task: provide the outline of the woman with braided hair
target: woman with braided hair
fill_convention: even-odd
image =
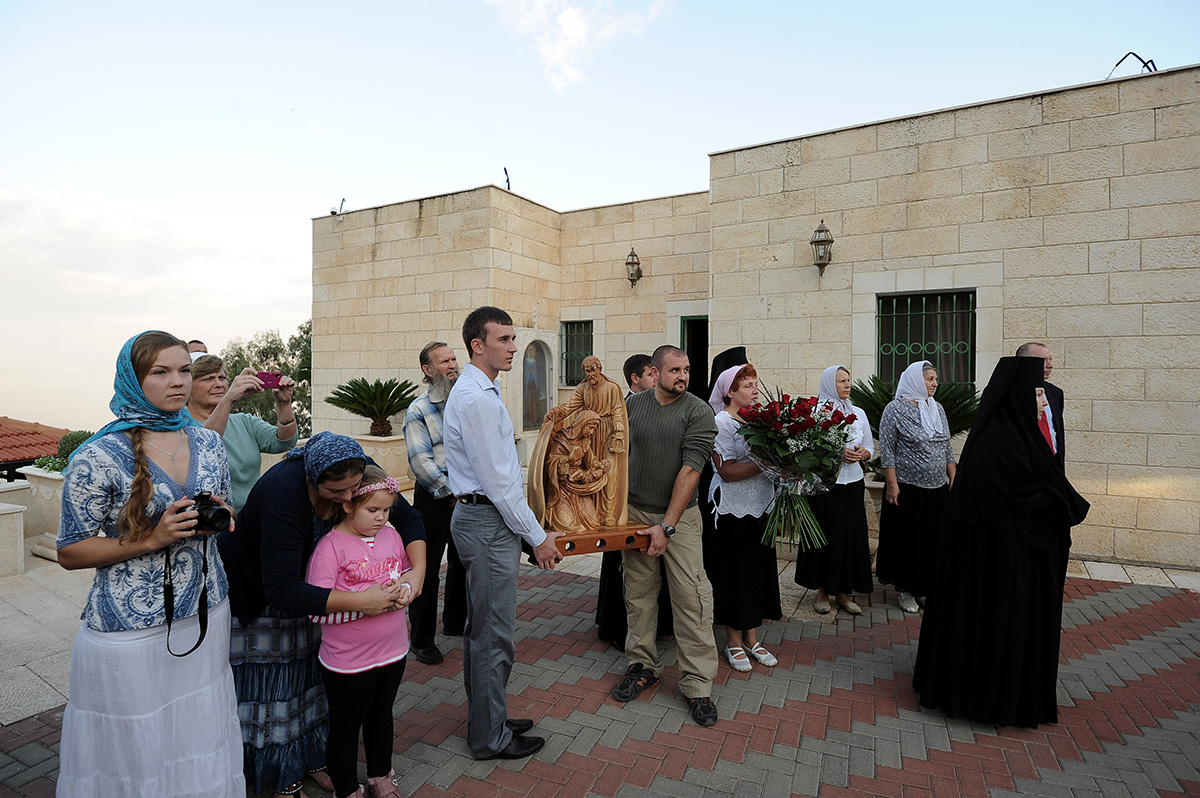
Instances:
[[[229,472],[220,435],[198,426],[184,410],[192,384],[186,343],[162,331],[149,331],[128,340],[119,354],[111,408],[117,418],[77,449],[65,474],[57,557],[64,569],[97,569],[72,653],[70,700],[64,712],[57,793],[60,798],[127,796],[245,796],[234,684],[228,661],[230,620],[226,575],[216,547],[207,541],[220,524],[233,528],[225,503],[230,494]],[[209,492],[217,505],[207,505],[205,522],[199,523],[203,492]]]

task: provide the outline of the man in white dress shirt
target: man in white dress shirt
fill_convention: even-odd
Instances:
[[[498,372],[511,370],[516,347],[512,318],[500,308],[485,306],[472,311],[463,324],[463,339],[471,358],[451,392],[445,407],[444,451],[450,489],[457,499],[451,522],[451,532],[466,572],[468,611],[463,647],[464,661],[463,673],[468,705],[467,742],[475,759],[515,759],[529,756],[544,746],[544,738],[523,735],[534,726],[529,719],[508,719],[506,690],[514,659],[517,584],[522,538],[532,547],[539,567],[551,570],[561,557],[554,540],[562,534],[544,531],[526,501],[511,420],[500,396]]]

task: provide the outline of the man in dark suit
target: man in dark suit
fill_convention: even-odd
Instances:
[[[1016,356],[1042,358],[1044,363],[1044,388],[1049,407],[1048,412],[1056,456],[1061,468],[1065,469],[1065,437],[1063,415],[1064,395],[1062,389],[1048,381],[1053,370],[1053,357],[1047,345],[1037,342],[1028,342],[1020,346],[1016,352]]]

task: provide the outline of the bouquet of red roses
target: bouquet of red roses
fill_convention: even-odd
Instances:
[[[769,510],[762,543],[774,547],[780,538],[789,545],[798,545],[804,551],[822,547],[827,541],[804,496],[825,493],[836,480],[842,463],[845,446],[851,435],[850,427],[857,418],[854,414],[845,415],[828,403],[820,407],[817,397],[792,397],[785,393],[776,398],[764,390],[765,402],[742,407],[738,414],[744,423],[737,431],[746,438],[752,459],[777,480],[776,496]]]

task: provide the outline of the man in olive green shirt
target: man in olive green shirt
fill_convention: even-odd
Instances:
[[[649,549],[623,551],[624,588],[629,630],[625,650],[631,664],[625,678],[613,689],[613,697],[625,703],[659,682],[663,668],[657,647],[657,601],[661,580],[658,557],[664,557],[670,589],[682,691],[694,720],[704,727],[715,723],[719,714],[710,696],[718,662],[713,632],[712,589],[704,571],[701,542],[701,522],[696,493],[701,469],[712,453],[717,430],[712,410],[704,401],[687,392],[691,369],[686,353],[674,346],[663,346],[654,351],[651,364],[656,386],[628,398],[630,438],[629,473],[629,519],[648,526],[636,534],[650,536]]]

